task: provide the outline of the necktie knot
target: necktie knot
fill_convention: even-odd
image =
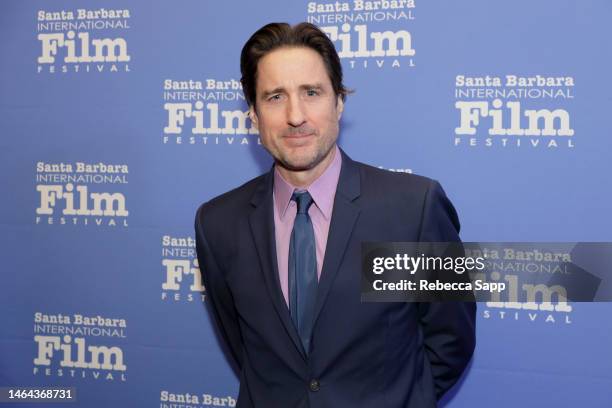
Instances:
[[[313,200],[311,196],[307,191],[301,192],[294,192],[290,200],[296,201],[297,205],[297,214],[307,214],[309,207],[313,204]]]

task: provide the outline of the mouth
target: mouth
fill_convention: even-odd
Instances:
[[[285,142],[288,147],[303,147],[311,144],[312,138],[314,137],[314,133],[301,133],[299,134],[295,134],[285,135],[283,138]]]
[[[314,133],[301,133],[299,134],[292,134],[286,135],[283,137],[290,139],[299,139],[308,137],[314,135]]]
[[[298,139],[304,137],[311,136],[315,133],[313,132],[293,132],[289,133],[286,133],[284,136],[287,138],[294,139]]]

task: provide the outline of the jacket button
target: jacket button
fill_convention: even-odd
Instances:
[[[312,380],[311,380],[309,385],[310,391],[315,392],[319,391],[320,389],[320,384],[318,380],[314,379]]]

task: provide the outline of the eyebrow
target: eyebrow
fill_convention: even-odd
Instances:
[[[286,89],[283,87],[278,87],[271,90],[262,92],[262,99],[266,99],[270,96],[276,94],[286,92]],[[311,89],[320,90],[318,91],[323,90],[323,84],[319,83],[316,83],[312,84],[304,84],[299,86],[300,91],[301,90],[307,90]]]

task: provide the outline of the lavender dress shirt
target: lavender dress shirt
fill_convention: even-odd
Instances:
[[[340,173],[342,160],[340,151],[336,144],[333,160],[325,171],[309,186],[305,188],[310,194],[314,202],[310,207],[308,213],[312,221],[316,243],[317,277],[320,279],[328,236],[335,195]],[[297,210],[297,204],[290,199],[295,190],[304,191],[292,185],[283,178],[277,168],[275,168],[273,193],[274,201],[274,216],[277,262],[281,287],[286,304],[289,305],[288,288],[288,260],[290,239]]]

